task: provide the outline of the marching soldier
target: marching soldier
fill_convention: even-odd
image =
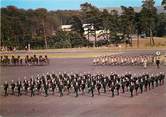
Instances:
[[[98,93],[99,96],[100,94],[101,84],[98,80],[96,86]]]
[[[29,88],[28,83],[25,79],[23,82],[23,84],[25,92],[26,95],[28,92],[28,86]]]
[[[48,95],[48,91],[49,87],[47,81],[45,85],[44,83],[44,85],[45,97],[49,96]]]
[[[68,96],[70,92],[71,84],[70,80],[67,80],[67,86]]]
[[[144,59],[143,63],[144,65],[144,69],[148,68],[147,67],[147,59]]]
[[[105,77],[104,80],[102,84],[103,85],[104,93],[106,93],[106,90],[107,82]]]
[[[72,85],[74,89],[75,96],[78,97],[80,91],[82,92],[82,96],[85,92],[84,91],[87,85],[88,90],[92,97],[94,97],[94,91],[96,87],[99,96],[100,94],[100,90],[102,86],[106,94],[107,85],[108,83],[108,88],[110,89],[112,93],[112,97],[114,97],[115,93],[114,95],[115,90],[117,91],[117,95],[119,95],[119,91],[121,87],[123,91],[124,94],[125,90],[125,87],[127,87],[131,93],[131,97],[133,97],[133,90],[135,90],[137,96],[138,90],[139,88],[142,94],[144,86],[146,91],[149,86],[149,90],[152,86],[153,89],[156,83],[156,87],[165,83],[164,82],[165,77],[164,73],[161,73],[154,76],[153,74],[149,77],[149,73],[141,75],[140,74],[137,78],[135,74],[134,77],[129,73],[125,75],[122,75],[122,77],[115,73],[112,73],[108,78],[108,75],[100,74],[95,75],[88,73],[83,75],[79,74],[73,74],[69,75],[61,73],[57,75],[54,74],[50,75],[51,74],[44,75],[40,77],[34,78],[33,77],[29,80],[18,81],[15,84],[13,80],[12,80],[11,84],[8,85],[6,81],[3,86],[5,91],[5,96],[9,95],[8,94],[8,86],[11,85],[12,95],[14,95],[15,87],[19,97],[21,95],[21,89],[23,85],[23,89],[22,91],[25,91],[25,96],[28,92],[28,89],[30,89],[31,97],[35,95],[35,86],[37,89],[38,93],[39,93],[42,86],[43,86],[45,92],[45,96],[49,96],[48,95],[49,88],[52,89],[52,93],[54,94],[54,91],[57,85],[58,91],[59,89],[60,96],[63,96],[63,92],[65,92],[66,91],[62,89],[67,89],[69,95],[71,86]]]
[[[147,78],[149,90],[151,89],[151,79],[149,77],[148,75],[148,80]]]
[[[139,80],[137,79],[135,83],[135,87],[136,95],[138,94],[137,91],[138,93],[139,84]]]
[[[9,86],[7,81],[5,81],[4,86],[5,95],[3,96],[8,96],[8,86]]]
[[[17,81],[17,86],[16,84],[18,92],[18,96],[21,96],[21,90],[22,84],[21,86],[21,81]]]
[[[119,95],[120,83],[118,81],[116,84],[117,95]]]
[[[53,96],[54,94],[54,93],[56,86],[54,79],[50,84],[51,86]]]
[[[39,96],[40,92],[41,86],[41,81],[38,81],[36,85],[37,91]]]
[[[75,93],[75,97],[78,97],[78,94],[79,86],[77,81],[73,83],[73,85]]]
[[[147,77],[146,76],[144,81],[145,91],[147,91],[148,81]]]
[[[141,95],[143,92],[143,79],[140,79],[140,85]]]
[[[86,85],[85,83],[82,79],[81,83],[81,87],[82,95],[84,95],[86,93],[84,92]]]
[[[14,93],[15,85],[15,84],[13,80],[12,81],[11,85],[12,95],[13,95],[16,94]]]
[[[95,87],[94,82],[91,82],[90,89],[89,89],[91,93],[91,96],[94,97],[94,91]]]
[[[161,73],[161,78],[162,76],[161,80],[162,78],[162,86],[164,83],[165,77],[164,73]]]
[[[60,92],[60,97],[63,96],[63,84],[61,80],[58,84],[59,94]]]
[[[111,87],[112,97],[114,97],[114,94],[115,86],[113,82],[112,83]]]
[[[125,79],[123,78],[121,82],[122,92],[125,93]]]
[[[134,84],[135,83],[131,82],[130,87],[129,85],[131,96],[132,98],[133,96]]]
[[[31,97],[35,95],[34,92],[34,85],[31,81],[30,85]]]
[[[152,75],[151,77],[151,81],[152,89],[154,88],[155,77]]]
[[[156,75],[155,78],[156,87],[158,87],[158,77]]]

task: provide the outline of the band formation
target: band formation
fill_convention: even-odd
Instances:
[[[75,95],[75,97],[77,97],[81,95],[87,95],[94,97],[94,96],[104,94],[109,95],[113,97],[118,95],[125,94],[132,97],[139,94],[146,92],[163,85],[165,77],[164,73],[151,74],[147,73],[139,74],[139,75],[128,73],[121,75],[121,76],[115,73],[112,73],[108,75],[101,73],[94,74],[88,73],[79,74],[75,73],[46,73],[48,74],[39,75],[39,74],[35,77],[30,77],[32,78],[28,79],[24,76],[23,81],[19,80],[20,81],[15,81],[13,80],[10,82],[5,81],[4,86],[3,84],[4,90],[4,96],[14,95],[16,96],[20,96],[24,95],[33,97],[34,96],[38,95],[43,96],[55,95],[59,95],[60,97],[66,95]]]

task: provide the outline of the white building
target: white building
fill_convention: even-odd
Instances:
[[[68,32],[72,30],[71,27],[72,29],[72,25],[61,25],[62,32],[63,31],[64,31]]]
[[[82,26],[84,30],[84,34],[87,39],[88,37],[88,33],[90,30],[94,30],[94,28],[93,24],[83,24]],[[104,34],[109,32],[110,31],[102,30],[97,30],[96,32],[96,36],[97,40],[103,39],[102,38],[102,34],[103,36]],[[62,32],[63,31],[69,32],[72,31],[72,25],[61,25]],[[90,40],[92,40],[93,41],[95,37],[94,38],[93,34],[90,34],[89,36]]]

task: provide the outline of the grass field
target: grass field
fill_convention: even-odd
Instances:
[[[137,44],[137,40],[135,38],[133,41],[133,47],[127,46],[127,48],[125,44],[121,44],[119,47],[117,47],[111,45],[107,47],[100,47],[92,48],[94,47],[86,48],[74,48],[56,49],[52,49],[34,50],[27,51],[23,50],[18,50],[14,52],[1,52],[0,51],[1,55],[6,55],[10,56],[14,55],[16,56],[20,55],[21,56],[25,56],[26,54],[31,55],[35,54],[38,55],[48,55],[49,58],[86,58],[98,56],[103,55],[108,55],[119,52],[135,51],[150,50],[165,50],[166,48],[166,38],[162,38],[154,37],[155,41],[155,46],[149,46],[149,40],[148,38],[144,39],[140,39],[139,46],[138,48]]]

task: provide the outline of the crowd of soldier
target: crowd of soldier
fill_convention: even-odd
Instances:
[[[115,55],[112,55],[108,56],[103,56],[95,57],[93,60],[93,64],[96,65],[139,65],[150,64],[154,63],[154,56],[150,55],[138,56],[129,56]]]
[[[49,62],[47,55],[44,56],[44,58],[41,54],[38,58],[36,55],[31,56],[27,55],[26,54],[25,58],[21,58],[20,56],[15,57],[13,54],[11,57],[9,57],[6,55],[2,56],[0,56],[0,65],[35,65],[48,64]]]
[[[45,74],[30,78],[29,80],[25,77],[23,81],[18,81],[14,82],[13,79],[9,84],[6,80],[3,86],[4,88],[4,96],[13,95],[19,96],[24,95],[28,95],[32,96],[45,94],[43,95],[47,96],[52,94],[53,96],[55,92],[59,94],[59,96],[63,96],[65,94],[69,95],[74,93],[76,98],[80,95],[85,95],[87,94],[92,96],[93,98],[96,93],[99,95],[102,93],[107,93],[111,92],[112,96],[113,97],[120,94],[121,93],[126,93],[130,92],[130,96],[132,97],[139,94],[164,84],[165,75],[164,73],[160,73],[155,75],[146,73],[143,74],[138,76],[127,73],[121,76],[115,73],[112,73],[108,75],[100,74],[99,73],[94,75],[95,74],[86,73],[82,74],[66,73],[60,73],[56,74],[54,73],[50,74],[48,72],[45,76]]]

